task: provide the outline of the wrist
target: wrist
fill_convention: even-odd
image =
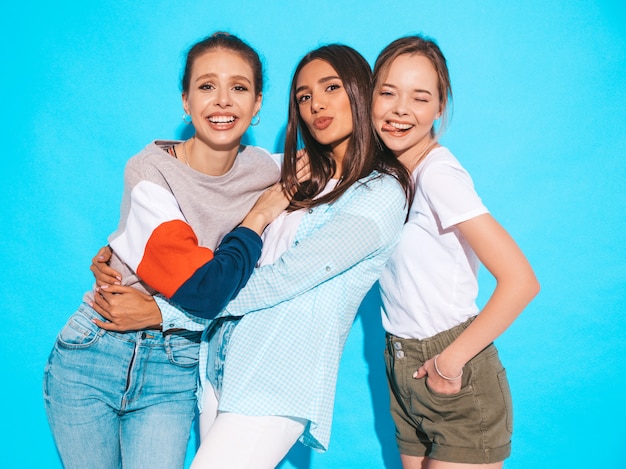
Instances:
[[[456,381],[461,379],[463,374],[463,367],[460,368],[460,372],[458,369],[455,371],[453,370],[449,370],[445,368],[442,369],[438,360],[441,354],[436,354],[433,360],[434,367],[437,374],[443,379],[449,381]]]
[[[255,232],[260,236],[264,230],[269,223],[268,218],[263,212],[252,211],[245,217],[240,226],[250,229]]]

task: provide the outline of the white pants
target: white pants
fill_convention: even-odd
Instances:
[[[200,416],[200,431],[201,443],[190,469],[208,468],[213,469],[272,469],[277,466],[302,434],[308,421],[304,419],[276,416],[251,416],[217,411],[218,401],[212,388],[207,387],[203,394],[203,404]]]

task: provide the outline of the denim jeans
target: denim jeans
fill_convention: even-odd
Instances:
[[[49,424],[65,469],[105,469],[182,468],[196,406],[197,369],[200,333],[187,331],[169,334],[148,330],[123,333],[110,332],[99,328],[91,320],[99,315],[84,303],[70,318],[58,336],[46,366],[44,378],[44,397]]]

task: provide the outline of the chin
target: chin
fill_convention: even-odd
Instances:
[[[390,150],[395,153],[402,153],[409,149],[411,147],[399,142],[395,141],[387,142],[383,140],[383,142],[387,147]]]

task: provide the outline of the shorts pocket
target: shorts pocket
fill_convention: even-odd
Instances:
[[[73,314],[57,336],[57,343],[60,347],[68,349],[78,349],[90,347],[100,339],[102,329],[92,322],[91,317],[87,316],[80,308],[76,313]]]
[[[425,379],[425,387],[431,395],[438,399],[445,400],[453,400],[463,397],[467,395],[471,395],[473,391],[471,385],[467,385],[462,387],[459,392],[452,394],[445,394],[434,391],[428,384],[427,378],[423,378]]]
[[[168,359],[173,364],[182,367],[193,367],[198,365],[199,359],[199,348],[201,333],[192,331],[184,331],[167,335],[165,339],[165,348]]]
[[[437,433],[437,429],[428,427],[434,424],[438,425],[443,422],[481,422],[481,413],[480,404],[476,399],[473,384],[464,385],[459,392],[454,394],[444,394],[433,391],[428,385],[425,379],[423,382],[423,391],[413,397],[417,400],[412,403],[412,407],[423,415],[424,419],[422,425],[424,430],[427,434],[431,432]]]
[[[461,388],[458,393],[450,394],[445,394],[434,391],[428,384],[428,377],[424,378],[425,387],[428,393],[433,397],[434,401],[442,403],[446,401],[454,401],[455,399],[459,399],[466,396],[473,396],[474,391],[472,378],[474,374],[472,366],[465,366],[461,378]]]

